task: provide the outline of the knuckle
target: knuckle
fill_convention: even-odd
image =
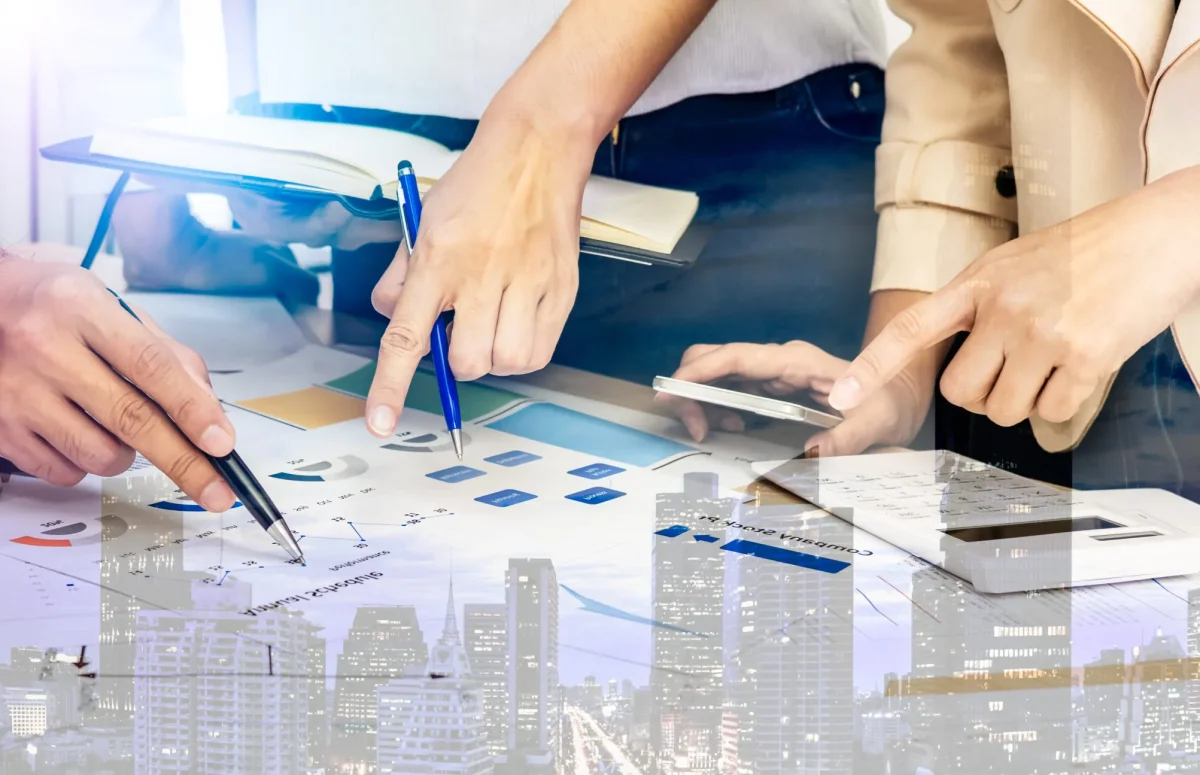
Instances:
[[[539,371],[549,366],[552,360],[553,354],[553,348],[546,348],[535,353],[530,363],[531,371]]]
[[[168,346],[157,340],[151,340],[135,344],[132,361],[132,372],[129,376],[136,384],[146,384],[159,381],[169,373],[172,366],[172,354]]]
[[[915,305],[907,308],[898,314],[891,322],[892,330],[901,341],[908,342],[919,339],[924,332],[924,317],[920,310],[921,305]]]
[[[1065,362],[1073,372],[1088,374],[1099,373],[1102,369],[1105,347],[1096,337],[1071,337],[1065,341]]]
[[[150,430],[156,419],[155,409],[147,397],[135,391],[126,391],[118,397],[113,408],[113,430],[119,438],[126,439],[142,438]]]
[[[1044,420],[1051,423],[1061,423],[1069,421],[1072,417],[1074,412],[1067,402],[1060,398],[1056,397],[1047,397],[1039,401],[1037,405],[1037,413]]]
[[[487,374],[493,366],[485,357],[473,356],[461,356],[457,359],[451,358],[451,365],[454,373],[464,380],[469,381],[477,379]]]
[[[870,378],[877,378],[883,373],[883,366],[877,348],[867,347],[858,356],[856,360],[858,367],[864,375]]]
[[[181,451],[173,457],[163,471],[168,477],[186,491],[194,483],[198,483],[207,461],[198,453],[189,448]]]
[[[80,299],[94,290],[94,280],[88,275],[81,275],[77,272],[60,272],[52,275],[39,284],[35,292],[40,300],[56,306],[64,305],[73,309],[78,306]]]
[[[510,346],[502,346],[495,349],[492,356],[491,370],[498,374],[504,375],[522,373],[528,369],[530,361],[530,353],[522,348]]]
[[[63,464],[57,461],[49,460],[40,460],[33,466],[34,470],[29,472],[37,478],[59,487],[72,487],[82,481],[85,476],[85,472],[73,466]]]
[[[971,385],[964,377],[954,371],[947,370],[943,375],[940,381],[939,387],[944,398],[953,405],[969,409],[971,405],[977,403],[981,397],[978,390]]]
[[[371,302],[373,307],[379,314],[390,318],[394,310],[399,297],[399,289],[387,288],[377,285],[373,290],[371,296]]]
[[[383,335],[380,345],[383,350],[394,355],[409,356],[423,356],[426,346],[425,337],[413,328],[406,325],[393,324],[388,327]]]
[[[992,422],[1001,427],[1011,427],[1017,425],[1026,418],[1027,413],[1007,402],[988,401],[986,407],[986,415]]]

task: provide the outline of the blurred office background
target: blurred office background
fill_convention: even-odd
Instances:
[[[85,245],[116,174],[41,161],[36,148],[90,133],[106,123],[127,123],[164,115],[223,113],[227,104],[227,79],[220,0],[0,0],[0,247],[36,241]],[[193,209],[201,219],[218,228],[227,216],[220,199],[194,197]],[[889,47],[893,49],[909,35],[908,26],[884,9]],[[88,6],[87,16],[76,12],[82,2]]]

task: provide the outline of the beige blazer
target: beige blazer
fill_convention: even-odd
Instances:
[[[1176,16],[1173,0],[888,0],[894,11],[913,26],[913,36],[894,53],[887,70],[887,109],[877,161],[876,201],[880,217],[873,289],[937,290],[983,253],[1019,234],[1051,226],[1182,168],[1200,164],[1200,0],[1183,0]],[[1070,422],[1055,425],[1034,417],[1032,424],[1039,443],[1050,452],[1077,446],[1095,418],[1112,384],[1111,377]],[[1173,325],[1175,339],[1195,383],[1200,357],[1200,306],[1188,309]]]

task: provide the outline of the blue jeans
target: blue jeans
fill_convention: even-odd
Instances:
[[[622,120],[617,144],[607,138],[596,152],[594,173],[659,186],[696,191],[700,197],[699,221],[711,225],[711,238],[691,269],[649,267],[587,256],[580,257],[580,292],[554,358],[559,363],[647,384],[654,375],[673,372],[685,348],[695,343],[810,341],[844,358],[859,351],[865,323],[875,238],[873,199],[874,156],[884,109],[883,72],[869,64],[834,67],[767,93],[695,97],[656,112]],[[395,246],[374,246],[333,256],[335,309],[371,316],[369,291],[395,253]],[[336,107],[331,117],[349,123],[384,126],[428,137],[456,150],[467,146],[478,122]],[[306,117],[330,118],[311,107]]]

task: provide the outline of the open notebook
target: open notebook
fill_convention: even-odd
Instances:
[[[397,200],[396,164],[403,159],[411,160],[424,191],[450,168],[459,154],[427,139],[393,130],[355,125],[231,115],[201,118],[166,118],[142,124],[101,130],[91,140],[90,155],[163,167],[276,181],[291,190],[364,200]],[[593,175],[586,186],[582,207],[581,238],[656,253],[671,254],[696,215],[699,199],[695,193],[653,187]]]

